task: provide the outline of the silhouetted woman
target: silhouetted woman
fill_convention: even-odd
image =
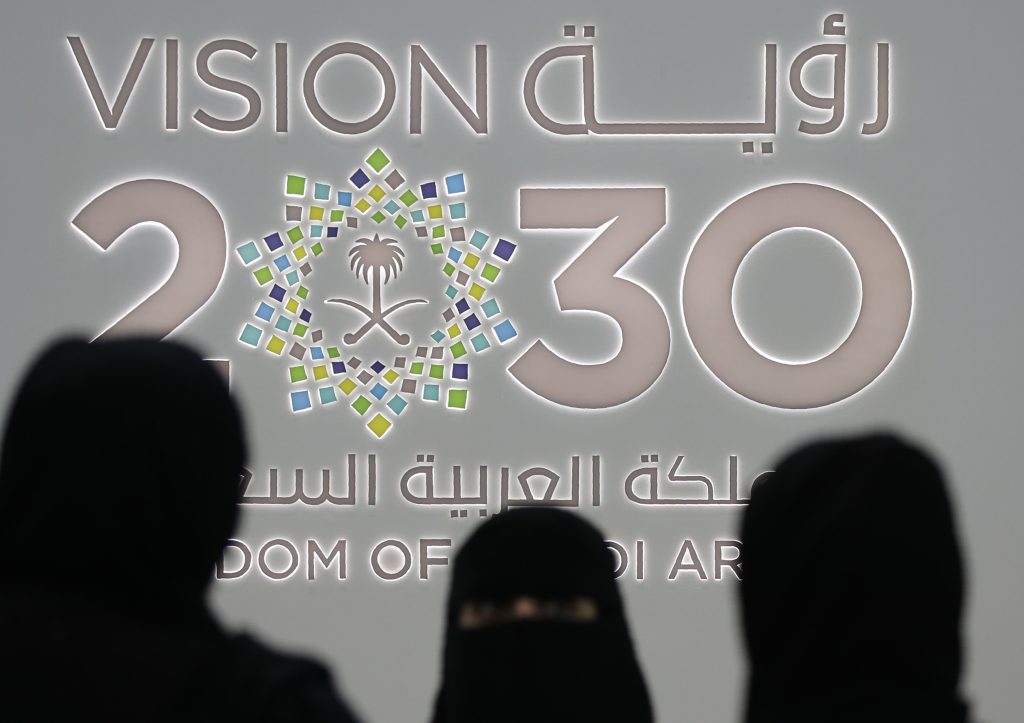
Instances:
[[[238,518],[239,474],[246,454],[241,419],[224,382],[210,365],[182,346],[143,339],[103,343],[63,342],[50,347],[31,367],[10,408],[0,461],[0,717],[13,721],[352,721],[336,695],[327,671],[312,661],[276,653],[246,636],[226,634],[209,612],[205,598],[214,565]]]
[[[552,508],[523,508],[501,513],[480,526],[463,546],[455,560],[448,606],[442,681],[432,723],[520,723],[527,722],[648,723],[653,717],[644,680],[633,649],[622,603],[613,574],[613,559],[600,533],[580,517]]]
[[[743,522],[742,609],[750,667],[746,723],[959,723],[967,719],[966,707],[958,692],[961,658],[960,622],[963,600],[963,572],[951,507],[940,471],[924,453],[892,436],[879,435],[844,441],[828,441],[810,445],[785,458],[772,477],[756,487]]]

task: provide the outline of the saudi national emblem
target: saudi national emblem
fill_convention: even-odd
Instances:
[[[356,332],[346,334],[343,338],[345,344],[350,345],[356,344],[363,336],[376,326],[381,328],[399,345],[408,345],[411,337],[407,334],[400,334],[385,318],[406,305],[428,303],[426,299],[410,299],[396,303],[384,310],[382,309],[381,284],[386,284],[392,277],[396,278],[403,267],[403,259],[405,255],[395,239],[381,239],[376,233],[373,238],[360,238],[349,252],[351,259],[351,269],[368,284],[372,284],[372,304],[370,308],[351,300],[339,298],[327,299],[329,303],[345,304],[363,313],[369,319]],[[382,283],[381,276],[382,270],[385,275]]]
[[[345,405],[361,418],[366,428],[379,439],[390,431],[412,402],[422,401],[456,411],[469,408],[470,362],[496,344],[507,344],[519,335],[494,291],[517,250],[516,243],[469,225],[465,174],[459,173],[412,185],[382,149],[377,149],[341,184],[313,182],[298,173],[286,176],[284,218],[288,227],[235,247],[242,264],[251,271],[261,297],[240,331],[239,342],[285,361],[288,405],[293,413]],[[441,273],[420,292],[435,288],[438,295],[401,293],[412,258],[434,258]]]

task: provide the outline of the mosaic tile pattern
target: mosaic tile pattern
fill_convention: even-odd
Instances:
[[[456,411],[469,408],[472,361],[493,346],[512,342],[519,334],[494,290],[514,259],[517,244],[470,225],[466,174],[459,172],[413,184],[382,149],[377,148],[341,183],[332,184],[293,174],[285,178],[284,226],[258,240],[249,240],[235,247],[240,263],[248,269],[264,295],[240,328],[239,343],[280,359],[287,375],[288,405],[294,414],[325,407],[348,407],[378,439],[388,433],[412,404],[422,403]],[[343,265],[355,239],[374,234],[393,236],[408,247],[427,244],[439,270],[439,292],[448,300],[437,327],[413,336],[413,342],[392,359],[364,361],[358,357],[358,344],[347,348],[340,339],[330,341],[314,323],[313,305],[323,300],[315,296],[310,278],[326,252]]]

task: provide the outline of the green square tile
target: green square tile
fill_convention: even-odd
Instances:
[[[386,215],[382,212],[378,210],[378,211],[374,213],[371,217],[377,224],[382,223],[386,219]]]
[[[303,337],[306,333],[308,328],[305,324],[297,323],[293,330],[293,334],[299,337]]]
[[[418,201],[418,199],[416,195],[411,189],[407,189],[399,198],[408,208]]]
[[[266,349],[279,356],[283,351],[285,347],[285,341],[276,335],[273,335],[267,344]]]
[[[392,426],[392,423],[380,414],[376,414],[367,425],[368,428],[380,439]]]
[[[443,379],[445,370],[444,365],[435,364],[431,364],[429,372],[429,377],[437,379]]]
[[[443,268],[443,272],[448,276],[450,276],[454,273],[455,269],[454,265],[450,263],[446,263]]]
[[[286,182],[286,194],[302,196],[305,192],[306,179],[304,177],[293,175],[288,175]]]
[[[391,162],[386,154],[378,147],[365,161],[378,173]]]
[[[297,295],[304,300],[308,298],[309,291],[308,287],[300,286],[296,292]]]
[[[312,245],[311,250],[314,256],[318,256],[323,253],[324,249],[321,243],[318,242]]]
[[[443,245],[440,243],[435,243],[430,246],[433,255],[439,255],[443,254]]]
[[[333,209],[330,214],[330,222],[336,223],[342,221],[344,216],[344,210],[340,209]]]
[[[404,228],[404,227],[408,222],[406,218],[402,215],[398,215],[394,220],[395,225],[400,229]]]
[[[443,238],[445,235],[445,228],[443,225],[439,225],[432,228],[431,237],[436,239],[439,238]]]
[[[466,354],[467,352],[463,342],[460,341],[450,347],[450,350],[454,358],[457,359]]]
[[[466,409],[468,398],[468,390],[460,389],[448,389],[447,407],[454,409]]]
[[[307,380],[307,374],[304,366],[294,366],[289,368],[290,382],[295,383],[301,382]]]
[[[272,281],[273,275],[269,267],[265,266],[253,272],[254,277],[261,286]]]
[[[354,401],[351,406],[361,415],[365,414],[369,410],[372,405],[370,401],[366,399],[363,395],[359,395]]]
[[[334,347],[328,347],[327,351],[328,355],[331,359],[336,359],[341,357],[340,352],[338,348]]]
[[[288,230],[287,233],[288,238],[294,243],[302,240],[303,236],[302,231],[300,227],[296,226]]]
[[[500,273],[500,268],[488,262],[481,273],[482,276],[489,281],[494,282]]]
[[[412,363],[410,367],[410,373],[414,375],[418,375],[422,374],[424,366],[424,362],[418,361]]]

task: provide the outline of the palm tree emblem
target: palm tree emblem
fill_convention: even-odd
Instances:
[[[355,344],[373,328],[379,326],[399,345],[408,345],[411,336],[397,331],[385,318],[406,305],[428,302],[423,299],[410,299],[394,304],[386,309],[382,307],[382,287],[403,270],[403,259],[405,255],[395,239],[388,238],[382,239],[376,233],[373,238],[359,238],[349,253],[351,270],[366,283],[372,286],[372,300],[370,308],[352,300],[337,298],[327,299],[327,303],[339,303],[355,308],[366,316],[368,320],[354,332],[346,333],[343,338],[346,344]],[[384,274],[383,283],[381,279],[382,270]]]

